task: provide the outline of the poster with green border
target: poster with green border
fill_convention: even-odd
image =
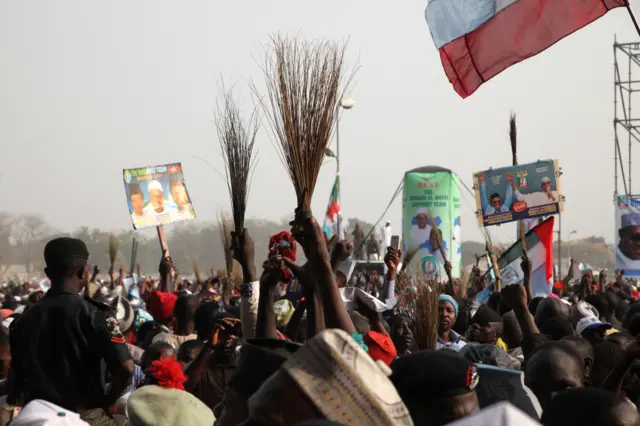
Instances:
[[[421,271],[425,279],[446,280],[443,257],[439,250],[434,250],[435,245],[435,229],[440,230],[447,260],[452,264],[452,276],[460,278],[462,253],[461,248],[461,232],[459,179],[452,171],[440,167],[430,166],[411,170],[405,173],[403,189],[402,228],[403,253],[411,271]],[[431,222],[430,215],[435,223],[435,228]]]

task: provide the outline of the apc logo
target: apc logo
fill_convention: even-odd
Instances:
[[[124,173],[124,180],[127,184],[131,183],[132,178],[131,173],[127,170],[125,170]]]
[[[432,256],[426,256],[421,259],[421,266],[423,274],[427,279],[436,279],[438,274],[439,268],[438,261]]]

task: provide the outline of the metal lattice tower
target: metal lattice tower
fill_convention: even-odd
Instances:
[[[630,43],[618,43],[614,41],[613,49],[614,53],[614,132],[615,136],[614,157],[614,164],[615,194],[634,195],[632,185],[632,142],[640,142],[640,99],[637,95],[640,91],[640,42]],[[625,143],[627,144],[625,156],[623,156]],[[639,111],[634,117],[635,110]]]

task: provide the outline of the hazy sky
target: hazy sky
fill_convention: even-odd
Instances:
[[[247,112],[252,105],[247,81],[264,81],[258,63],[270,33],[281,32],[349,41],[348,64],[360,64],[352,96],[358,104],[340,120],[344,214],[374,222],[383,211],[406,170],[425,164],[452,168],[470,186],[473,171],[510,164],[511,157],[507,134],[509,111],[518,113],[520,162],[559,158],[563,170],[562,183],[566,198],[563,235],[576,228],[579,237],[594,234],[613,239],[613,63],[612,46],[615,32],[620,42],[638,39],[625,9],[618,9],[538,56],[505,71],[464,101],[456,94],[446,78],[423,16],[426,0],[352,2],[327,0],[320,3],[289,0],[267,1],[156,0],[130,2],[70,0],[0,1],[0,170],[0,209],[16,213],[40,213],[55,227],[66,230],[78,227],[131,228],[120,169],[181,161],[199,222],[214,219],[218,208],[229,208],[226,184],[210,165],[194,157],[202,157],[222,172],[213,117],[220,78],[235,83]],[[291,213],[296,204],[293,189],[266,131],[258,134],[259,157],[247,215],[276,220]],[[323,216],[333,179],[334,163],[326,164],[321,174],[313,204],[315,215]],[[481,240],[468,196],[462,206],[464,239]],[[492,233],[504,242],[509,242],[514,226],[503,226]],[[387,215],[400,231],[400,199]]]

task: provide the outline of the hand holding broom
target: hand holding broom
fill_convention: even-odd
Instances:
[[[238,261],[242,267],[244,280],[247,283],[258,281],[255,265],[255,250],[254,243],[249,234],[248,230],[244,229],[242,233],[239,235],[234,231],[231,232],[232,238],[232,248],[234,259]]]
[[[254,112],[246,122],[242,120],[240,110],[234,100],[232,90],[226,90],[223,83],[222,88],[224,94],[218,102],[218,111],[216,117],[216,124],[221,151],[225,167],[225,176],[231,202],[234,232],[234,245],[242,251],[244,240],[244,223],[252,173],[255,167],[255,158],[254,145],[259,125],[258,115]],[[227,245],[225,252],[231,247],[225,240],[229,233],[226,216],[221,213],[218,218],[221,223],[220,229],[223,234],[223,244]],[[228,275],[231,275],[229,259],[227,260]],[[254,270],[252,276],[255,281],[255,270]],[[246,264],[241,262],[245,269]]]
[[[303,215],[297,214],[290,232],[301,245],[310,264],[312,273],[316,280],[319,299],[322,303],[327,328],[339,328],[350,334],[355,334],[355,329],[346,310],[331,267],[329,255],[326,245],[325,235],[314,217],[305,220]]]

